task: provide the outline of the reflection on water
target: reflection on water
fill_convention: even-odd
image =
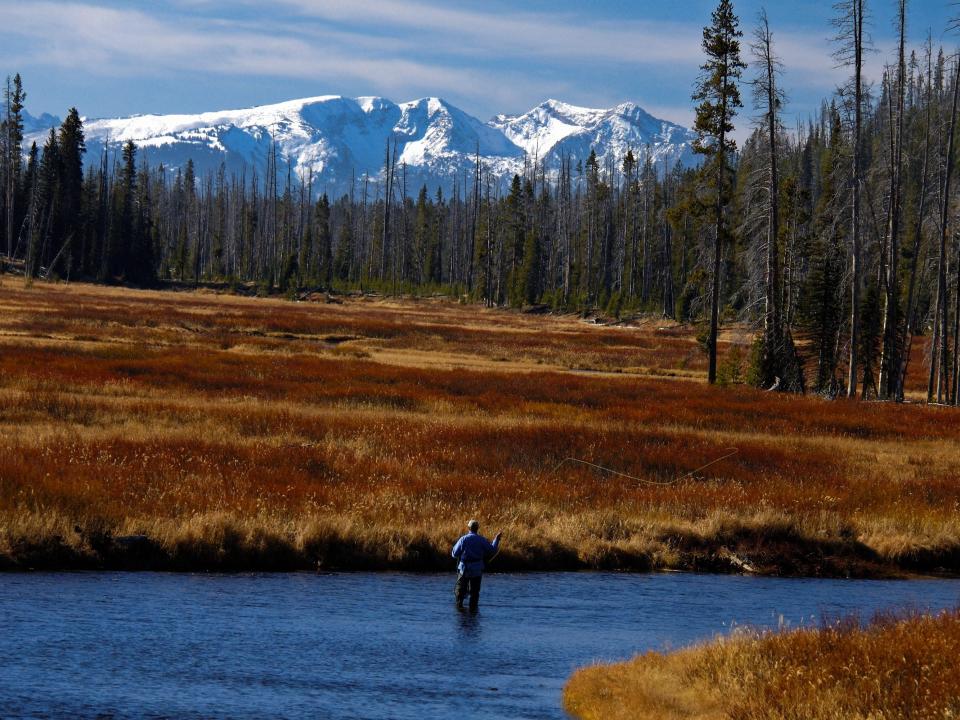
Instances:
[[[575,667],[597,660],[625,658],[647,649],[676,647],[728,631],[735,624],[771,626],[815,623],[821,618],[858,612],[865,617],[888,606],[953,607],[960,601],[960,580],[886,581],[795,580],[677,574],[633,575],[593,573],[490,575],[485,580],[479,615],[454,609],[450,576],[390,574],[183,575],[138,573],[58,574],[0,575],[0,717],[198,717],[385,718],[420,720],[466,716],[481,718],[562,718],[560,695],[564,680]]]
[[[471,612],[467,610],[456,610],[455,617],[463,640],[473,642],[480,640],[481,634],[481,626],[482,622],[479,612]]]

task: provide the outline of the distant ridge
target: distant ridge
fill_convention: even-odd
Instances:
[[[49,129],[57,127],[62,123],[61,119],[48,113],[44,113],[36,117],[25,111],[24,110],[23,115],[24,130],[25,134],[34,134],[43,133],[44,135],[49,132]],[[42,142],[38,142],[38,146],[42,146]],[[29,148],[29,141],[26,147]]]
[[[632,102],[609,109],[590,109],[550,100],[521,115],[498,115],[486,124],[440,98],[430,97],[397,104],[382,97],[319,96],[240,110],[227,110],[188,115],[147,115],[124,118],[84,120],[89,159],[100,156],[105,145],[117,146],[132,139],[152,163],[162,163],[171,170],[183,167],[192,158],[198,173],[215,172],[223,163],[228,171],[263,174],[271,143],[276,141],[280,163],[290,166],[304,181],[312,174],[315,189],[338,195],[348,191],[352,177],[381,175],[387,138],[398,143],[398,171],[405,162],[407,193],[413,194],[425,183],[432,192],[440,186],[446,193],[472,171],[478,151],[488,173],[499,180],[507,180],[535,157],[553,171],[564,155],[582,163],[593,148],[602,164],[613,161],[618,167],[629,147],[642,163],[647,156],[658,166],[695,162],[692,152],[693,131],[654,117]],[[42,144],[47,130],[59,120],[45,115],[31,119],[27,140]]]

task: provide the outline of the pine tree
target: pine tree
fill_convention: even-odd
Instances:
[[[634,293],[637,263],[637,239],[635,229],[635,217],[633,212],[636,196],[639,189],[635,175],[637,164],[632,149],[628,149],[622,164],[623,184],[621,195],[622,211],[623,273],[626,277],[625,290],[629,296]]]
[[[427,282],[438,284],[442,283],[444,279],[443,234],[443,217],[444,201],[442,190],[438,187],[431,214],[431,222],[427,241],[426,260],[429,264],[429,271],[425,278]]]
[[[4,189],[3,210],[7,257],[11,257],[16,250],[14,237],[18,223],[16,199],[20,184],[22,165],[23,121],[22,114],[26,97],[19,73],[14,76],[12,83],[8,76],[4,93],[5,105],[5,115],[0,126],[2,133],[2,175]]]
[[[354,238],[352,218],[348,216],[340,225],[337,237],[337,244],[335,257],[333,265],[334,269],[333,273],[336,278],[343,281],[350,279],[350,274],[354,242]]]
[[[187,193],[182,173],[178,169],[173,186],[173,201],[175,210],[176,224],[175,236],[173,243],[173,256],[170,263],[171,270],[179,281],[184,282],[189,258],[189,243],[186,214],[188,209],[187,200]],[[188,170],[192,169],[192,164],[188,163]]]
[[[315,207],[314,223],[316,230],[316,241],[318,261],[318,279],[324,288],[329,289],[333,276],[333,267],[332,244],[330,221],[330,205],[328,197],[325,192],[318,201]]]
[[[704,28],[702,45],[707,61],[701,67],[702,73],[692,98],[700,102],[696,109],[695,130],[698,136],[693,149],[709,159],[702,170],[711,185],[714,196],[714,251],[710,322],[708,382],[712,384],[716,382],[722,252],[728,239],[726,215],[731,199],[732,184],[728,178],[730,173],[729,158],[736,150],[736,142],[729,137],[734,128],[732,121],[742,104],[737,82],[746,66],[741,60],[739,39],[742,35],[730,0],[721,0],[713,14],[711,25]]]
[[[511,306],[518,307],[523,304],[523,282],[521,276],[521,268],[523,257],[526,223],[525,211],[526,197],[526,189],[519,175],[515,174],[511,183],[510,192],[506,201],[506,213],[505,222],[507,229],[507,235],[505,245],[505,257],[503,271],[507,275],[508,299]]]
[[[51,129],[43,149],[38,172],[37,187],[30,218],[29,240],[24,272],[28,278],[34,277],[46,264],[49,257],[50,238],[53,231],[53,224],[57,215],[57,206],[60,163],[59,145],[55,129]]]
[[[839,391],[836,373],[839,362],[839,336],[843,321],[843,306],[841,291],[844,272],[843,248],[845,243],[844,226],[836,220],[837,206],[842,204],[842,185],[839,181],[841,156],[844,150],[840,115],[831,107],[829,143],[822,153],[820,165],[821,190],[815,213],[815,238],[808,250],[809,269],[800,294],[801,300],[798,309],[799,319],[807,333],[817,357],[817,374],[814,388],[816,392],[833,396]]]
[[[24,205],[26,212],[26,216],[28,220],[32,215],[32,209],[35,205],[38,187],[37,186],[37,175],[39,170],[40,158],[40,152],[36,142],[32,142],[28,155],[27,165],[23,183],[24,191],[23,196],[25,201]],[[29,235],[26,239],[28,248],[30,241]],[[19,250],[19,242],[15,252]],[[29,221],[26,226],[31,227]],[[25,248],[24,253],[28,252]]]
[[[154,235],[155,225],[152,212],[151,177],[145,165],[138,174],[135,186],[132,212],[133,216],[132,220],[133,224],[131,238],[132,250],[128,278],[137,285],[148,287],[156,283],[156,269],[154,247]],[[215,265],[211,270],[215,273],[221,272]]]
[[[119,177],[114,186],[114,196],[111,204],[113,216],[110,223],[110,241],[111,259],[109,264],[111,275],[122,277],[135,284],[148,285],[153,281],[154,275],[152,252],[148,231],[148,220],[145,214],[146,195],[147,189],[139,187],[136,163],[137,147],[131,139],[125,143],[122,149],[122,163]]]
[[[100,197],[102,179],[96,167],[88,167],[83,183],[81,205],[83,212],[82,222],[80,226],[80,234],[77,240],[77,250],[75,262],[79,276],[90,279],[96,278],[99,267],[101,235],[100,231],[103,226],[104,219],[101,215],[102,204]]]
[[[594,149],[592,149],[585,165],[584,172],[586,183],[585,203],[581,242],[582,248],[579,260],[582,267],[580,275],[583,297],[587,306],[595,305],[597,298],[597,290],[595,282],[595,268],[597,227],[600,223],[600,204],[599,200],[600,188],[599,163]]]
[[[78,245],[83,232],[83,156],[86,150],[82,121],[75,107],[70,110],[59,131],[60,162],[58,191],[59,195],[58,209],[59,217],[56,223],[58,246],[66,249],[69,254],[65,263],[68,274],[82,270],[82,260],[81,253],[72,251],[74,244]]]
[[[529,227],[525,234],[524,247],[522,260],[519,270],[518,297],[519,301],[518,305],[526,304],[535,304],[540,299],[539,269],[540,263],[540,244],[537,232],[534,227]]]
[[[433,249],[430,245],[430,237],[431,220],[427,197],[427,188],[424,183],[419,191],[415,207],[415,214],[413,240],[414,254],[418,260],[417,264],[421,272],[421,282],[434,282],[434,276],[439,265],[433,254]]]

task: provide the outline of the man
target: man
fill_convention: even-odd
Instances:
[[[498,532],[495,536],[492,543],[479,534],[479,522],[472,518],[467,525],[469,533],[459,538],[452,550],[452,557],[458,560],[458,576],[455,588],[457,608],[463,610],[463,603],[468,591],[470,596],[469,608],[471,612],[477,612],[482,577],[485,562],[490,560],[497,554],[502,533]]]

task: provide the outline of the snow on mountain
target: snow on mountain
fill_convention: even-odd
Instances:
[[[272,142],[276,144],[281,176],[289,165],[303,181],[312,176],[315,189],[336,195],[349,191],[351,178],[381,176],[387,139],[397,144],[397,173],[405,162],[407,193],[414,194],[422,183],[448,191],[456,181],[470,176],[478,153],[490,176],[505,180],[523,169],[525,162],[535,156],[555,168],[562,154],[584,161],[593,147],[602,160],[608,158],[619,163],[629,147],[641,160],[648,149],[656,163],[692,162],[690,147],[693,133],[677,125],[656,119],[629,102],[607,111],[581,108],[550,100],[520,116],[499,115],[486,124],[439,98],[426,98],[398,104],[381,97],[322,96],[245,109],[186,115],[149,115],[115,119],[91,119],[84,122],[88,159],[99,158],[105,146],[115,153],[126,140],[133,140],[150,163],[162,163],[171,170],[181,168],[192,158],[198,173],[215,172],[223,163],[229,172],[257,173],[262,180]],[[46,114],[31,125],[27,140],[42,143],[47,128],[60,122]]]
[[[537,157],[550,166],[558,164],[561,157],[568,156],[576,160],[585,160],[594,148],[602,168],[610,161],[619,166],[628,149],[632,149],[639,162],[644,162],[648,151],[655,165],[672,165],[678,161],[686,165],[696,164],[692,148],[695,133],[679,125],[655,118],[634,103],[624,103],[610,109],[594,109],[575,106],[551,99],[524,114],[515,116],[497,115],[490,124],[533,157]]]

